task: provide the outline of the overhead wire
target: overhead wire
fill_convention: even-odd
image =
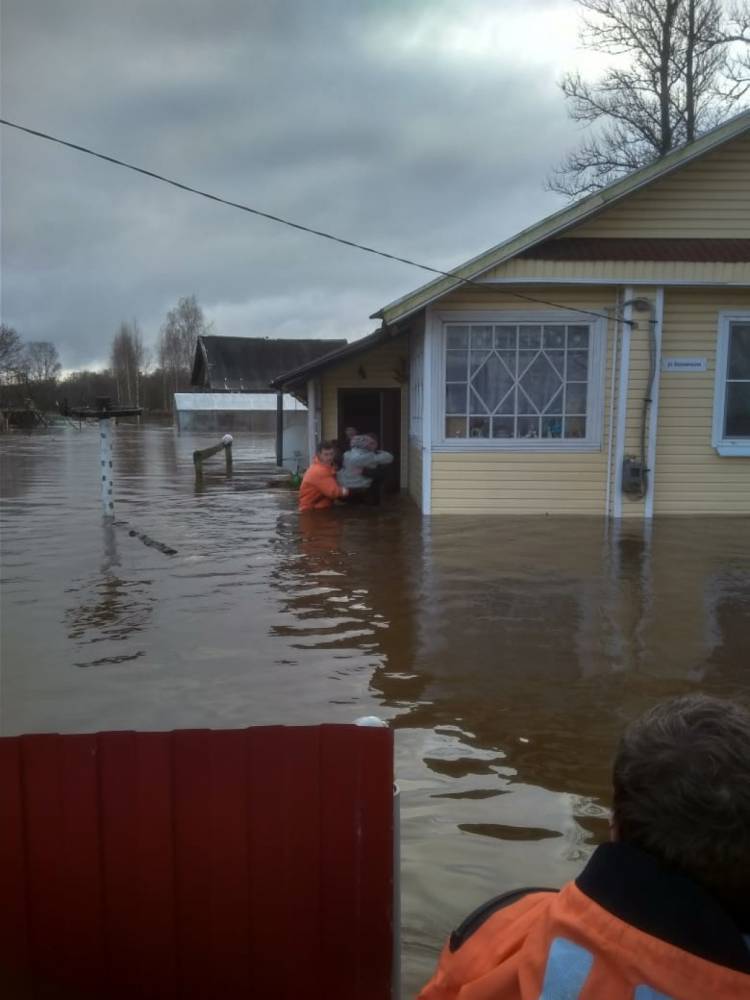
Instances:
[[[0,117],[0,124],[30,135],[71,149],[135,172],[184,191],[299,231],[396,262],[405,264],[442,277],[453,279],[462,284],[487,290],[487,284],[464,276],[454,271],[444,270],[320,230],[212,193],[90,148]],[[609,320],[613,318],[632,326],[636,325],[634,320],[594,310],[571,306],[508,289],[493,287],[493,293],[506,295],[535,304],[539,304],[574,313],[594,316],[601,319]]]

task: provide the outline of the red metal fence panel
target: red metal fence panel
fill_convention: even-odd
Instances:
[[[390,729],[347,726],[322,726],[85,735],[38,735],[0,739],[0,997],[126,1000],[207,1000],[211,998],[386,1000],[390,997],[393,951],[393,744]]]

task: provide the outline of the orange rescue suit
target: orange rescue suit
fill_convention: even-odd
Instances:
[[[336,471],[333,467],[322,463],[316,455],[313,461],[305,473],[300,487],[299,498],[299,512],[328,508],[332,506],[334,500],[347,495],[347,491],[339,485],[336,479]]]
[[[496,910],[485,918],[481,910],[466,922],[468,933],[455,932],[443,951],[435,975],[419,994],[419,1000],[538,1000],[549,997],[564,997],[573,1000],[737,1000],[750,998],[750,946],[732,921],[698,886],[694,898],[678,893],[646,903],[646,908],[659,910],[658,931],[670,937],[670,921],[680,925],[683,915],[688,928],[676,928],[673,937],[695,943],[702,956],[634,926],[633,920],[649,927],[650,915],[638,913],[626,899],[627,921],[611,912],[627,896],[629,859],[613,877],[624,884],[612,891],[605,886],[603,894],[608,910],[574,883],[567,884],[559,893],[533,890],[518,901]],[[650,891],[656,895],[666,886],[655,879]],[[616,864],[622,852],[610,852],[609,858]],[[584,881],[587,891],[597,880]]]

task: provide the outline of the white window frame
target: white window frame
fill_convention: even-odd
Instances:
[[[437,343],[434,385],[437,390],[434,408],[433,439],[433,451],[453,452],[458,451],[481,452],[492,451],[531,452],[596,452],[601,450],[602,442],[605,367],[607,350],[607,320],[603,317],[599,318],[572,310],[558,311],[470,311],[433,313],[432,334]],[[445,417],[446,327],[447,323],[540,324],[584,324],[590,327],[589,375],[587,397],[587,436],[583,439],[547,439],[445,438]]]
[[[750,310],[720,311],[719,317],[716,353],[712,445],[721,457],[750,457],[750,437],[734,438],[725,438],[724,433],[730,327],[732,322],[750,323]]]

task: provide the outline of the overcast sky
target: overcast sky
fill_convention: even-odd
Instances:
[[[544,177],[579,135],[568,119],[557,83],[564,69],[595,67],[595,57],[579,50],[574,0],[200,0],[2,0],[2,116],[121,158],[237,201],[438,267],[454,266],[561,206],[560,197],[544,191]],[[148,343],[154,343],[167,310],[183,295],[195,294],[218,333],[254,336],[358,337],[372,330],[371,312],[426,281],[425,273],[308,236],[202,199],[75,152],[2,127],[2,316],[27,340],[53,340],[66,369],[106,364],[112,336],[121,320],[137,319]]]

